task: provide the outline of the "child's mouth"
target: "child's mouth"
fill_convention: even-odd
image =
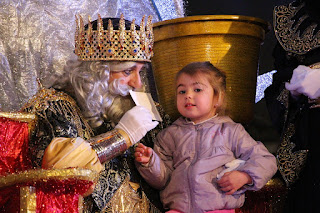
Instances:
[[[186,108],[190,108],[191,107],[196,106],[196,105],[189,103],[188,102],[185,106]]]

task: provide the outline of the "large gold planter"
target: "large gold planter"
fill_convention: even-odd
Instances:
[[[209,61],[227,74],[227,101],[229,114],[236,122],[247,123],[252,119],[255,96],[260,46],[264,39],[264,36],[268,28],[268,23],[260,19],[246,16],[226,15],[211,15],[207,16],[192,16],[163,21],[155,23],[153,28],[155,37],[154,52],[152,63],[154,74],[159,96],[159,102],[164,108],[165,112],[169,114],[174,120],[180,116],[175,105],[175,97],[174,76],[179,70],[190,62],[201,61]]]

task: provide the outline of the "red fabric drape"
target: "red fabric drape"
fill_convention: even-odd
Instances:
[[[79,195],[83,194],[94,184],[93,181],[89,181],[70,176],[70,178],[66,177],[64,173],[64,176],[51,177],[47,177],[43,180],[39,180],[36,176],[34,181],[30,182],[23,182],[16,185],[0,188],[0,212],[9,212],[11,213],[20,212],[20,186],[32,186],[36,187],[36,203],[37,213],[62,213],[66,212],[71,213],[78,213],[79,201]],[[28,123],[16,121],[6,118],[0,117],[0,176],[4,176],[9,174],[13,174],[28,170],[31,171],[38,171],[36,170],[31,170],[32,168],[30,157],[28,149],[29,143],[29,136]],[[27,173],[28,176],[31,173]]]
[[[12,120],[5,118],[0,118],[0,175],[4,175],[9,173],[13,173],[26,170],[31,168],[31,163],[28,151],[29,138],[28,127],[28,123],[21,122]]]
[[[0,175],[8,174],[26,170],[31,168],[31,163],[28,152],[29,135],[28,128],[28,123],[16,121],[1,117],[0,120]],[[19,187],[13,186],[0,189],[0,208],[1,212],[18,212],[20,208],[19,195],[20,197]]]
[[[73,213],[78,213],[79,203],[78,205],[79,195],[83,194],[92,186],[93,182],[89,181],[74,179],[68,179],[66,180],[51,180],[42,185],[37,186],[37,213],[66,213],[64,212]]]

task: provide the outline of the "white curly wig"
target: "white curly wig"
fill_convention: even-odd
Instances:
[[[88,121],[92,128],[96,128],[102,125],[104,121],[111,121],[114,126],[117,123],[123,115],[126,112],[134,106],[134,103],[128,94],[131,87],[120,83],[121,79],[116,79],[109,84],[110,64],[115,62],[97,61],[91,62],[75,60],[69,60],[64,69],[64,74],[53,80],[53,87],[66,92],[75,98],[83,114]],[[117,62],[121,64],[126,62]]]

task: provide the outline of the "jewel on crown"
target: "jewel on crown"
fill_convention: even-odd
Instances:
[[[135,19],[132,20],[130,29],[126,29],[124,17],[122,13],[119,22],[119,30],[114,30],[112,22],[109,18],[107,29],[104,29],[103,22],[104,21],[98,13],[97,25],[97,29],[93,31],[91,17],[88,18],[89,22],[86,30],[81,16],[77,17],[76,18],[75,47],[75,53],[80,60],[89,61],[103,60],[130,61],[146,61],[150,62],[151,57],[153,56],[153,45],[154,41],[152,25],[152,16],[149,16],[145,25],[145,16],[143,16],[140,26],[140,30],[136,30]]]

